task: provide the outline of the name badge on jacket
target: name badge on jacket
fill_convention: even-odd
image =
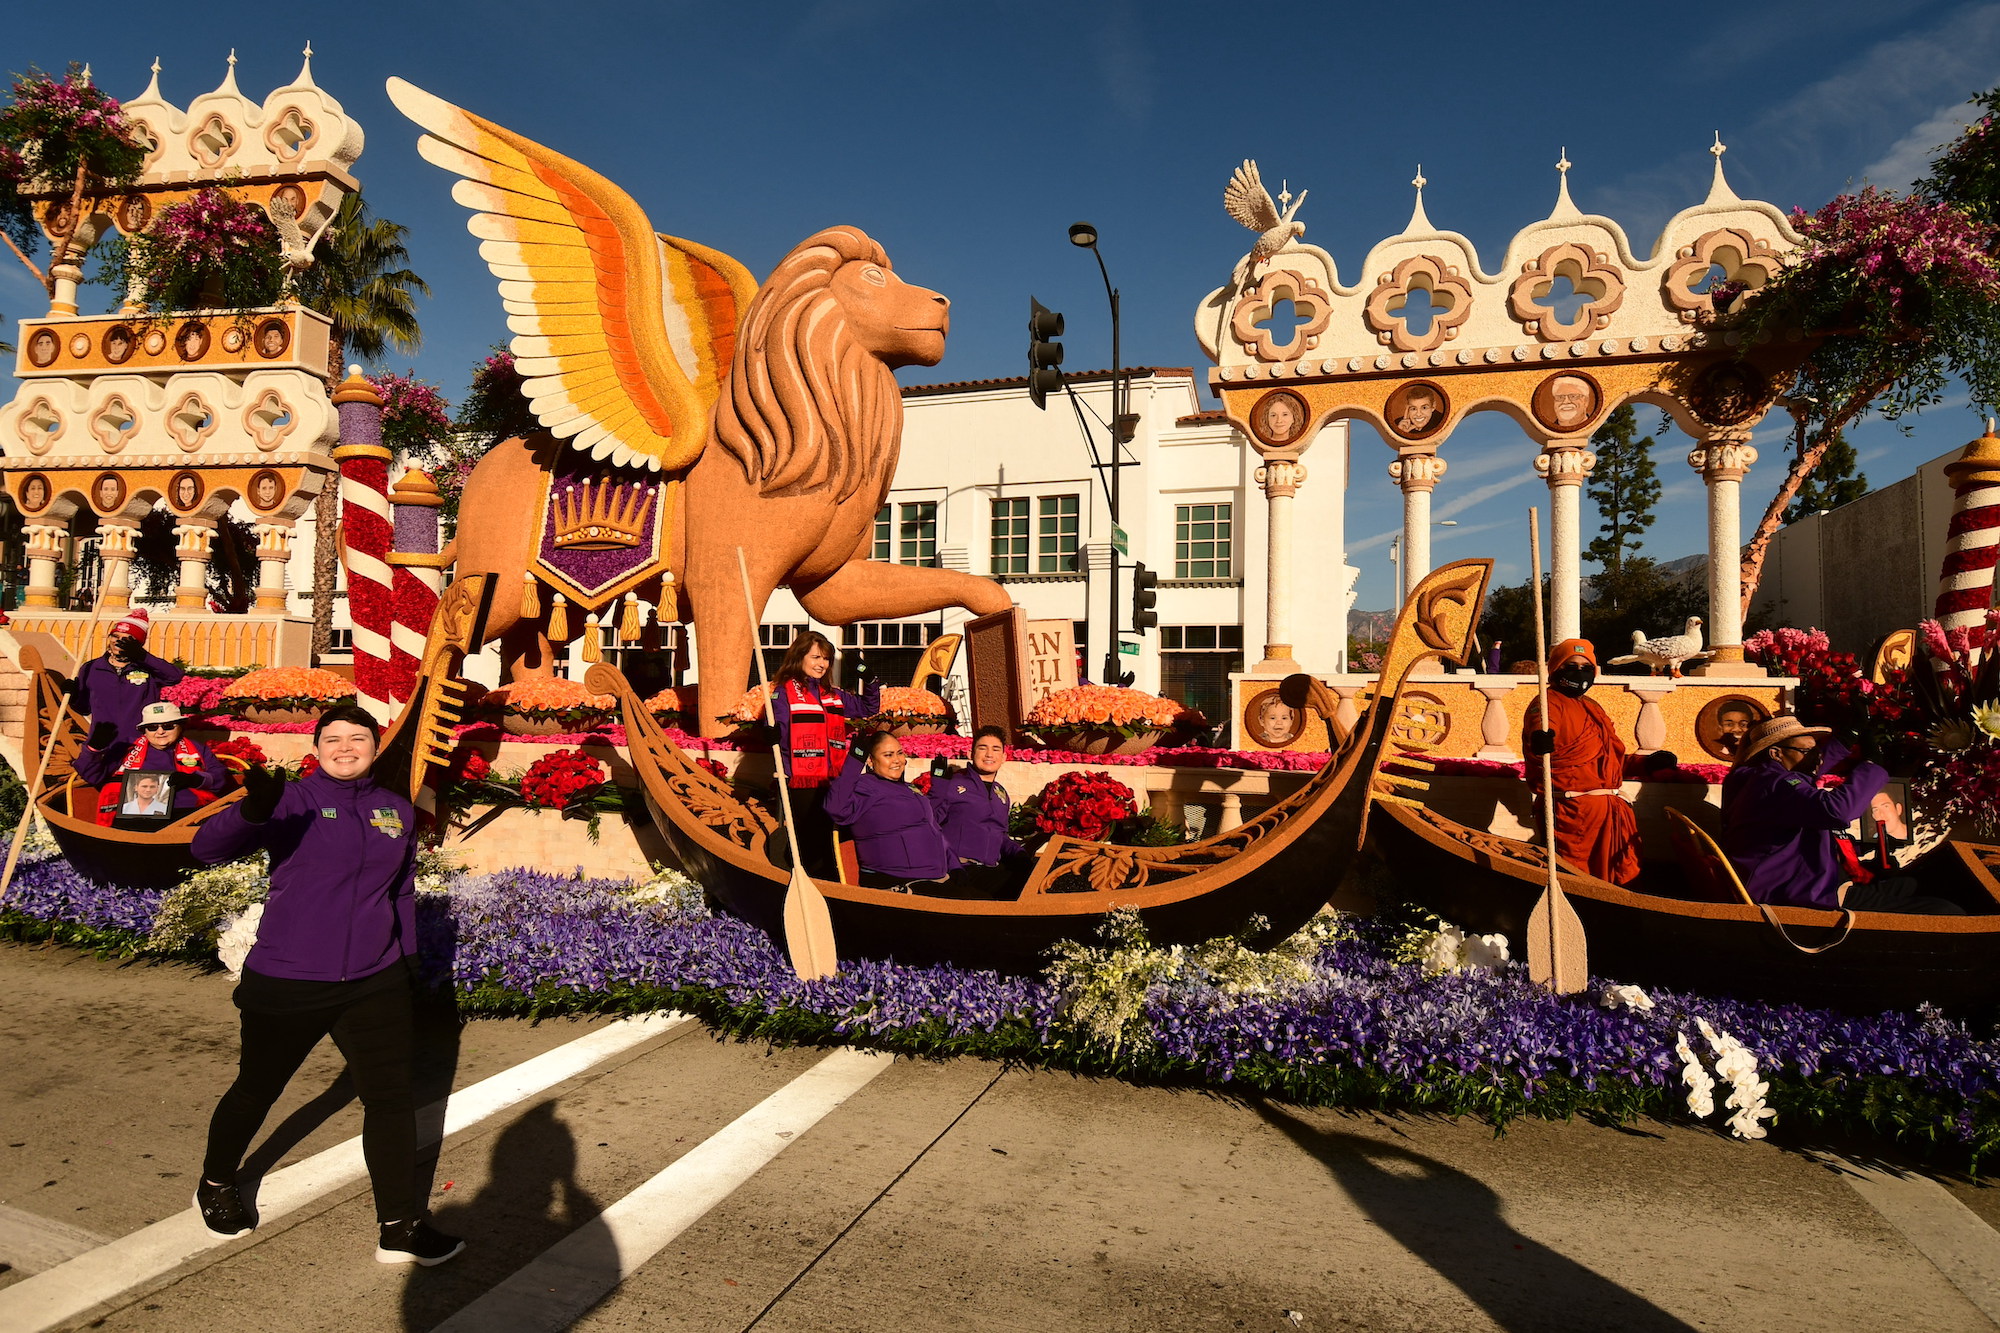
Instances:
[[[393,838],[401,838],[405,829],[399,812],[392,808],[379,808],[373,811],[369,824]]]

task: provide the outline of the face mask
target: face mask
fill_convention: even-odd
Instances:
[[[1581,698],[1595,682],[1596,668],[1587,664],[1570,664],[1559,669],[1550,676],[1551,684],[1567,696]]]

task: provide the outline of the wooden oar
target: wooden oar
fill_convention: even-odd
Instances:
[[[1527,928],[1528,961],[1531,980],[1559,995],[1582,991],[1588,984],[1587,946],[1581,923],[1560,885],[1556,862],[1555,812],[1556,794],[1553,786],[1551,755],[1540,756],[1548,874],[1547,887],[1531,913]],[[1544,621],[1538,509],[1531,507],[1529,517],[1536,645],[1539,716],[1542,729],[1552,730],[1548,700],[1547,644]]]
[[[783,920],[787,949],[796,973],[803,981],[832,976],[838,968],[835,941],[829,910],[823,895],[804,869],[776,723],[773,697],[756,632],[760,618],[749,581],[743,547],[737,552],[759,680],[764,689],[765,720],[773,735],[774,770],[792,864],[783,910]]]
[[[0,872],[0,896],[10,886],[30,823],[35,816],[38,801],[54,747],[69,713],[74,691],[64,694],[44,745],[32,780],[27,788],[24,809],[10,844],[4,867]],[[82,653],[90,654],[104,607],[105,590],[101,578],[92,617],[80,646]],[[39,681],[30,683],[28,708],[38,707]]]

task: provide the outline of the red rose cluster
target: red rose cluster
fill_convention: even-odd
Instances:
[[[226,760],[234,758],[240,761],[244,767],[269,764],[269,757],[255,741],[245,737],[233,737],[213,744],[210,748],[218,758]]]
[[[1103,770],[1064,773],[1042,789],[1035,799],[1036,826],[1043,832],[1094,841],[1099,840],[1115,822],[1139,813],[1131,790]]]
[[[481,751],[468,747],[456,751],[447,765],[447,775],[461,781],[475,782],[487,779],[491,772],[491,763]]]
[[[525,804],[532,807],[565,809],[576,797],[604,784],[609,775],[607,766],[577,749],[557,750],[536,761],[521,777],[520,790]]]

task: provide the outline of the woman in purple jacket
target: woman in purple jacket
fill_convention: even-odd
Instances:
[[[195,858],[211,865],[264,849],[271,853],[270,893],[234,998],[241,1013],[240,1071],[213,1114],[195,1206],[212,1235],[242,1236],[254,1227],[237,1191],[236,1174],[251,1141],[292,1075],[322,1038],[330,1034],[345,1058],[364,1109],[362,1142],[379,1220],[378,1262],[438,1265],[458,1253],[465,1243],[431,1228],[417,1192],[415,1107],[412,1089],[415,817],[409,801],[371,779],[380,735],[372,716],[351,704],[322,712],[313,735],[319,770],[290,783],[258,766],[245,774],[243,800],[202,824],[191,847]]]
[[[1805,727],[1796,717],[1781,714],[1751,729],[1722,788],[1722,845],[1752,898],[1761,903],[1847,910],[1924,914],[1963,914],[1964,909],[1948,900],[1919,894],[1920,881],[1909,875],[1875,878],[1859,864],[1843,835],[1888,782],[1886,769],[1857,758],[1837,784],[1821,786],[1815,774],[1837,774],[1851,756],[1826,728]]]

